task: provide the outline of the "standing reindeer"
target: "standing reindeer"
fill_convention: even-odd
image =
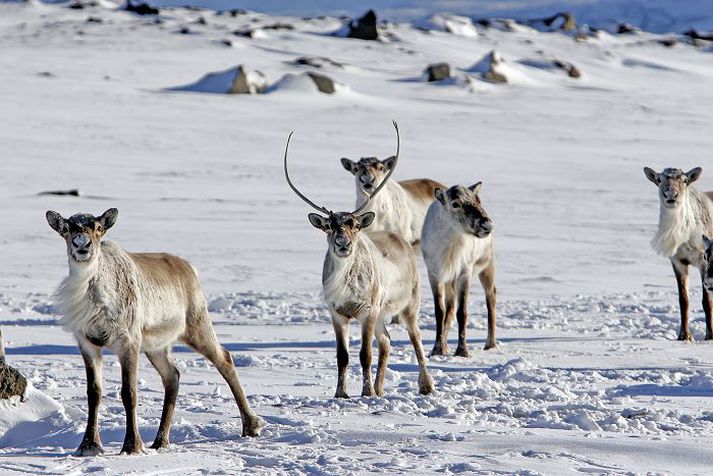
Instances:
[[[693,340],[689,327],[688,313],[689,309],[689,300],[688,281],[690,265],[697,267],[703,279],[705,275],[704,244],[702,238],[703,233],[713,236],[713,204],[711,193],[705,194],[695,189],[692,185],[701,175],[703,168],[697,167],[685,173],[679,168],[666,168],[660,174],[648,167],[644,167],[645,176],[659,188],[660,212],[658,231],[652,241],[652,246],[657,253],[670,259],[678,287],[681,322],[678,340]],[[704,286],[702,303],[706,319],[706,341],[713,338],[712,295]]]
[[[103,453],[98,427],[98,414],[102,393],[101,363],[103,346],[117,353],[122,375],[121,398],[126,412],[127,426],[121,453],[133,454],[143,452],[143,444],[137,426],[137,377],[139,353],[144,352],[161,377],[165,390],[164,404],[158,432],[152,448],[168,447],[170,427],[179,385],[179,373],[170,355],[170,347],[177,340],[186,343],[213,363],[229,385],[239,408],[243,425],[242,436],[256,436],[262,420],[250,409],[233,364],[231,354],[219,345],[206,308],[206,302],[195,270],[187,261],[172,255],[161,253],[127,253],[111,241],[100,240],[116,221],[119,211],[113,207],[97,218],[90,214],[78,214],[66,219],[56,212],[48,210],[46,217],[49,225],[66,240],[69,274],[56,291],[56,301],[61,312],[63,325],[75,335],[86,368],[88,404],[87,430],[77,451],[79,456]]]
[[[481,181],[469,187],[455,185],[446,190],[441,188],[435,190],[436,199],[429,208],[422,232],[421,245],[434,298],[436,325],[436,339],[431,355],[448,355],[447,335],[455,312],[458,323],[458,344],[455,355],[465,357],[469,356],[466,340],[467,308],[471,276],[477,273],[485,293],[488,319],[488,336],[485,346],[486,350],[496,347],[495,332],[496,313],[495,261],[492,235],[493,225],[483,207],[479,196]]]
[[[396,156],[381,160],[375,157],[365,157],[356,162],[346,158],[341,158],[341,163],[344,168],[355,176],[356,190],[356,206],[360,207],[367,204],[364,210],[376,212],[376,218],[370,227],[368,233],[385,231],[395,233],[416,248],[419,243],[423,224],[428,208],[433,201],[435,189],[444,185],[430,179],[414,179],[397,182],[385,179],[385,175],[389,175],[396,163]],[[378,196],[373,192],[386,181]]]
[[[284,170],[287,183],[299,197],[322,214],[311,213],[307,216],[311,224],[327,234],[328,249],[324,261],[322,279],[324,296],[330,310],[337,343],[338,380],[335,398],[348,398],[346,387],[346,374],[349,360],[348,349],[348,324],[350,319],[359,320],[362,330],[360,359],[363,375],[362,396],[382,396],[387,361],[390,349],[390,337],[387,331],[385,317],[400,315],[407,328],[419,365],[419,393],[430,394],[434,388],[432,379],[428,373],[417,320],[420,303],[420,280],[415,256],[410,245],[399,236],[389,232],[359,233],[374,222],[375,212],[362,213],[369,203],[369,200],[352,212],[333,212],[312,202],[297,189],[290,180],[287,167],[287,159],[291,133],[287,141],[284,158]],[[371,382],[372,342],[375,335],[379,349],[377,373],[373,387]],[[386,177],[370,196],[374,197],[384,187],[394,169],[393,166]],[[400,147],[398,127],[394,121],[397,137],[397,152],[393,165],[397,163]]]

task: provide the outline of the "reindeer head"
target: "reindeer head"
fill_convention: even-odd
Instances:
[[[483,182],[479,182],[469,187],[465,187],[461,185],[455,185],[446,190],[442,188],[437,188],[434,193],[436,198],[441,204],[444,210],[467,232],[479,238],[484,238],[491,234],[493,230],[493,225],[481,203],[479,195]]]
[[[703,264],[704,262],[703,285],[704,289],[710,292],[713,292],[713,240],[707,236],[703,234],[704,252],[704,257]]]
[[[644,170],[646,177],[659,188],[659,195],[662,206],[669,209],[675,209],[684,201],[689,185],[696,181],[701,176],[702,168],[697,167],[685,173],[681,169],[675,168],[666,168],[660,173],[646,166]]]
[[[47,211],[46,216],[49,225],[65,239],[69,258],[77,262],[88,262],[96,255],[100,245],[100,241],[108,229],[112,227],[116,221],[119,211],[115,208],[111,208],[98,217],[88,214],[76,214],[67,219],[63,218],[60,214],[54,211]]]
[[[327,238],[330,252],[337,257],[348,257],[352,252],[354,243],[360,230],[369,226],[373,221],[375,217],[375,212],[369,212],[359,215],[347,212],[337,212],[331,214],[327,217],[314,213],[308,214],[308,219],[313,226],[327,233]]]
[[[341,163],[344,168],[355,176],[357,186],[368,195],[372,193],[378,185],[384,181],[384,176],[395,167],[396,157],[392,156],[382,161],[375,157],[367,157],[361,158],[357,163],[347,158],[342,158]]]
[[[400,138],[398,126],[394,120],[397,139],[397,148],[396,155],[387,160],[393,160],[386,176],[380,175],[383,179],[369,194],[366,201],[358,208],[352,212],[334,212],[324,207],[316,205],[297,189],[290,179],[287,166],[287,160],[290,141],[293,133],[289,134],[284,155],[284,168],[285,176],[289,186],[301,199],[320,212],[322,214],[312,213],[308,214],[308,219],[313,226],[327,233],[330,253],[339,258],[350,256],[353,250],[353,244],[357,238],[358,231],[367,227],[374,221],[375,214],[371,212],[361,213],[367,206],[372,198],[384,187],[394,170],[397,162],[400,150]]]

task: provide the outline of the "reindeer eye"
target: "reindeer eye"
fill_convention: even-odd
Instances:
[[[461,207],[460,203],[456,202],[454,202],[451,204],[452,208],[456,209]]]

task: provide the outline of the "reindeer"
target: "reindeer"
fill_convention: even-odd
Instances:
[[[351,318],[360,322],[362,331],[360,358],[363,376],[362,396],[383,396],[384,379],[390,347],[390,337],[386,328],[386,316],[399,315],[406,324],[419,366],[419,393],[430,394],[435,387],[427,369],[417,320],[420,303],[420,280],[415,256],[410,245],[399,236],[390,232],[359,233],[374,223],[375,212],[364,212],[369,203],[369,198],[353,212],[333,212],[312,202],[295,187],[289,177],[287,166],[288,148],[293,133],[289,133],[284,156],[284,170],[287,183],[300,198],[321,213],[311,213],[307,216],[311,224],[327,234],[328,249],[324,260],[322,278],[324,297],[331,312],[337,347],[338,379],[335,398],[348,398],[346,387],[346,374],[349,360],[348,349],[348,323]],[[375,335],[379,349],[377,373],[373,387],[371,382],[372,344]],[[400,148],[398,125],[394,121],[397,137],[397,151],[393,165],[386,177],[370,196],[374,198],[387,183],[397,161]]]
[[[678,340],[690,341],[694,339],[689,330],[688,312],[689,308],[689,297],[688,286],[689,266],[697,266],[703,278],[705,273],[703,232],[713,237],[713,193],[704,194],[691,186],[701,175],[703,168],[697,167],[685,173],[679,168],[666,168],[660,173],[646,166],[644,172],[647,178],[659,188],[660,207],[659,226],[656,234],[651,243],[653,248],[657,253],[670,259],[676,280],[678,290],[681,321]],[[706,290],[704,285],[702,303],[706,319],[706,340],[713,340],[713,326],[711,293]]]
[[[495,280],[495,260],[492,235],[493,225],[482,205],[479,194],[483,183],[479,182],[469,187],[456,185],[447,189],[439,188],[435,191],[435,200],[429,208],[422,231],[421,246],[427,269],[434,300],[436,323],[436,339],[431,355],[448,355],[447,335],[455,312],[458,323],[458,343],[455,356],[469,357],[466,341],[467,308],[471,276],[477,273],[485,293],[488,319],[488,335],[484,350],[495,348],[496,293]]]
[[[707,292],[709,296],[713,295],[713,239],[704,234],[702,237],[704,245],[703,266],[703,282],[704,294]]]
[[[346,158],[341,158],[341,163],[344,168],[355,176],[356,190],[356,206],[360,207],[367,203],[366,211],[372,211],[376,213],[376,218],[367,232],[371,233],[384,231],[394,233],[401,237],[416,249],[419,245],[423,224],[428,208],[433,201],[435,188],[445,186],[435,181],[427,178],[406,180],[398,182],[393,180],[387,181],[384,177],[392,171],[396,163],[396,157],[392,156],[382,161],[375,157],[365,157],[356,162]],[[386,183],[377,198],[374,192],[384,181]]]
[[[179,373],[170,354],[171,345],[179,339],[213,362],[229,385],[239,408],[243,425],[242,436],[256,436],[262,423],[260,418],[250,409],[233,364],[231,355],[218,342],[206,308],[206,302],[195,269],[186,261],[173,255],[161,253],[127,253],[112,241],[101,241],[102,237],[116,222],[119,210],[111,208],[98,217],[88,214],[76,214],[65,220],[58,212],[48,211],[45,215],[50,226],[65,239],[70,273],[61,283],[55,294],[56,303],[62,315],[63,326],[75,335],[86,368],[88,405],[88,417],[86,431],[76,454],[80,456],[104,453],[98,429],[98,414],[102,393],[102,348],[106,347],[117,354],[122,375],[121,398],[127,415],[127,427],[121,453],[132,454],[144,451],[137,423],[137,377],[139,353],[144,352],[161,377],[165,390],[163,409],[157,435],[151,447],[155,449],[168,447],[170,427],[179,385]]]

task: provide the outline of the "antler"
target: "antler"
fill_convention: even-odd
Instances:
[[[367,196],[365,201],[362,205],[352,212],[352,214],[357,214],[363,211],[368,205],[373,198],[386,184],[396,167],[398,161],[400,150],[400,136],[398,126],[396,121],[392,121],[396,132],[397,144],[397,149],[393,165],[387,174],[379,185],[374,191],[374,192]]]
[[[285,177],[292,190],[305,202],[317,210],[325,214],[330,215],[333,213],[324,207],[318,206],[299,191],[290,179],[287,166],[287,160],[290,141],[294,131],[291,131],[288,137],[285,149],[284,158],[284,167]],[[364,210],[371,200],[386,184],[394,170],[398,161],[400,150],[400,136],[398,126],[396,121],[392,121],[396,131],[397,143],[397,149],[393,166],[391,168],[384,179],[371,195],[367,197],[365,203],[351,213],[356,214]]]
[[[297,189],[290,179],[288,172],[287,166],[287,162],[288,152],[290,141],[294,131],[289,134],[286,146],[284,156],[284,170],[286,179],[289,185],[294,192],[304,201],[317,210],[325,214],[330,215],[331,211],[323,207],[317,205],[310,200]]]

